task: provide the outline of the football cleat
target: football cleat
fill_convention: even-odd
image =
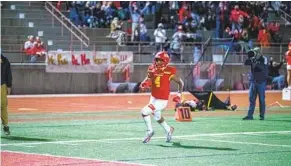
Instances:
[[[3,128],[5,136],[6,135],[10,135],[10,131],[8,126],[4,126]]]
[[[174,130],[174,128],[172,127],[170,127],[170,131],[167,133],[167,137],[166,142],[170,142],[171,141]]]
[[[148,133],[147,134],[143,142],[145,144],[146,144],[150,141],[152,136],[154,135],[154,131]]]

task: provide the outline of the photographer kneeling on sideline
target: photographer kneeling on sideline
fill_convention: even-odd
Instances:
[[[249,107],[247,116],[242,119],[245,120],[253,120],[253,115],[255,108],[257,95],[259,96],[260,116],[260,120],[264,120],[265,114],[265,108],[266,106],[265,101],[265,97],[266,81],[268,77],[268,73],[267,58],[261,54],[260,48],[256,47],[248,52],[248,58],[245,60],[244,65],[252,66],[251,67],[251,75],[250,79],[249,96]]]

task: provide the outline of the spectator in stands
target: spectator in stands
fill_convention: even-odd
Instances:
[[[178,2],[176,1],[169,1],[170,10],[174,10],[177,11],[179,8]]]
[[[76,2],[72,2],[69,11],[70,9],[69,17],[72,22],[77,26],[80,27],[81,24],[80,21],[79,11],[75,3]]]
[[[249,26],[250,32],[249,34],[251,38],[257,38],[258,36],[259,29],[262,27],[262,21],[261,23],[259,17],[258,17],[255,15],[251,13],[250,16],[250,18],[249,22],[250,22]]]
[[[227,7],[224,2],[220,2],[219,5],[216,10],[216,37],[218,38],[222,38],[223,36],[223,31],[226,25],[227,21],[227,11],[228,13]]]
[[[118,8],[117,14],[120,19],[120,20],[125,21],[128,19],[127,14],[127,10],[121,6]]]
[[[134,28],[134,32],[132,34],[134,37],[133,41],[140,41],[140,25],[139,24],[135,25],[138,26]]]
[[[229,27],[226,27],[223,35],[223,38],[232,38],[233,36],[231,32]]]
[[[149,4],[147,8],[146,7],[145,15],[155,14],[156,10],[156,2],[155,1],[151,1],[150,3],[149,1]]]
[[[46,50],[44,48],[43,42],[41,41],[39,37],[36,37],[34,43],[33,42],[33,46],[30,56],[31,54],[31,58],[30,62],[34,63],[36,62],[38,57],[45,56],[46,54]]]
[[[129,8],[132,24],[132,33],[134,33],[135,29],[139,27],[139,25],[138,25],[140,20],[141,14],[143,14],[149,5],[149,2],[146,3],[145,7],[141,10],[139,10],[137,4],[135,3],[130,2],[129,4]],[[132,34],[131,37],[131,41],[134,41],[134,34]],[[132,9],[133,6],[133,11]]]
[[[109,2],[111,1],[107,2],[107,4],[104,9],[105,13],[106,20],[105,21],[106,25],[110,25],[112,20],[117,16],[117,12],[115,6],[114,7],[113,2]]]
[[[200,16],[196,10],[197,9],[193,10],[192,9],[191,16],[192,20],[191,23],[191,27],[196,29],[192,32],[195,33],[196,33],[196,30],[199,29],[200,25],[200,21],[201,17]]]
[[[277,85],[280,90],[283,88],[284,88],[284,81],[285,83],[284,78],[285,78],[284,75],[280,75],[279,71],[282,66],[284,62],[284,60],[281,62],[279,64],[274,61],[273,57],[270,57],[270,61],[268,67],[269,68],[269,72],[268,74],[271,79],[272,79],[272,83]]]
[[[46,55],[46,51],[44,47],[44,44],[39,37],[36,37],[36,41],[37,43],[35,49],[35,54],[38,56],[45,56]]]
[[[172,16],[170,17],[169,28],[171,29],[175,29],[176,30],[178,26],[177,27],[178,23],[174,16]]]
[[[181,59],[181,55],[183,51],[183,44],[182,46],[183,38],[184,40],[186,34],[185,33],[183,30],[183,26],[179,24],[177,32],[174,33],[172,37],[172,41],[170,45],[171,53],[171,54],[175,56],[172,57],[176,57],[171,59],[174,59],[178,57],[179,61]]]
[[[26,54],[27,55],[31,55],[32,53],[32,52],[34,45],[34,38],[31,34],[29,37],[28,35],[28,39],[25,43],[24,46],[24,50]]]
[[[56,6],[56,7],[59,11],[61,8],[61,2],[63,1],[58,1],[57,5]]]
[[[156,48],[156,52],[162,51],[163,47],[163,45],[165,42],[167,38],[166,33],[166,32],[162,23],[159,23],[158,26],[157,30],[156,28],[154,32],[155,42]]]
[[[239,9],[239,6],[237,5],[236,4],[234,8],[231,12],[230,19],[230,21],[232,25],[232,31],[236,30],[240,31],[238,30],[241,30],[242,24],[242,22],[244,18],[245,17],[249,18],[249,15],[243,11]]]
[[[272,37],[273,42],[281,42],[282,40],[282,38],[279,33],[280,29],[280,25],[277,21],[273,21],[269,23],[268,28],[268,29],[270,33],[271,39]]]
[[[118,36],[116,40],[116,41],[119,46],[125,46],[126,40],[126,33],[124,31],[123,32],[121,28],[117,28]]]
[[[240,44],[242,50],[240,51],[244,52],[248,52],[250,48],[252,48],[251,40],[249,38],[248,30],[245,28],[244,28],[241,33],[240,40],[239,38],[238,44]]]
[[[90,2],[87,2],[84,9],[84,16],[83,21],[84,19],[84,25],[91,28],[93,27],[94,19],[92,11],[93,7],[90,7]]]
[[[117,33],[117,29],[121,29],[121,27],[123,24],[123,22],[120,22],[118,18],[119,17],[116,17],[112,20],[111,25],[111,30],[109,35],[105,37],[111,37],[109,38],[113,37],[111,38],[116,38],[118,34]]]
[[[180,8],[179,13],[179,22],[183,23],[184,22],[188,19],[186,18],[190,18],[191,17],[191,13],[188,8],[188,6],[184,3],[182,7]]]
[[[120,22],[118,18],[119,17],[115,17],[111,23],[111,31],[109,35],[107,36],[105,36],[111,38],[116,39],[116,40],[118,44],[118,45],[123,46],[125,42],[125,38],[126,34],[122,29],[123,22]]]
[[[261,12],[260,16],[265,26],[267,24],[268,20],[268,12],[267,7],[264,7],[262,12]]]
[[[150,36],[149,38],[147,28],[144,22],[144,18],[141,18],[140,21],[140,41],[145,42],[151,41],[150,40]]]
[[[95,23],[95,27],[99,28],[106,27],[105,22],[105,12],[102,7],[100,2],[97,3],[95,8],[93,8],[93,15],[94,19],[96,19]],[[94,27],[94,24],[93,25]]]
[[[267,29],[265,28],[261,28],[261,30],[259,32],[258,39],[257,39],[261,46],[262,47],[268,48],[270,45],[270,35]]]
[[[279,1],[272,1],[268,3],[272,4],[270,6],[273,10],[274,11],[275,11],[277,16],[279,16],[279,12],[281,4],[281,2]]]

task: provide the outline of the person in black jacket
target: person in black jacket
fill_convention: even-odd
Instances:
[[[284,62],[284,59],[282,62],[278,63],[276,63],[273,59],[273,57],[270,57],[270,61],[268,66],[269,74],[268,74],[271,79],[272,79],[272,83],[276,83],[278,87],[278,89],[280,89],[284,88],[284,77],[285,79],[284,75],[280,75],[279,71],[282,66]]]
[[[268,77],[268,73],[267,58],[260,53],[260,48],[256,47],[248,52],[248,58],[245,60],[244,65],[251,66],[250,86],[249,89],[249,102],[250,102],[247,116],[242,119],[245,120],[253,120],[253,115],[255,108],[257,95],[259,96],[260,116],[260,120],[264,120],[265,116],[265,110],[266,106],[265,101],[265,96],[266,82]]]
[[[1,53],[1,117],[2,123],[4,127],[3,128],[5,135],[10,135],[10,132],[8,124],[8,119],[7,102],[7,94],[8,96],[11,92],[12,82],[12,76],[11,72],[10,63],[6,57]]]

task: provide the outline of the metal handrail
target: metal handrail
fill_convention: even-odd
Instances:
[[[52,2],[45,2],[45,7],[48,12],[53,16],[65,27],[77,38],[87,47],[89,46],[90,42],[90,41],[89,37],[85,34],[78,28],[63,14],[55,7],[50,3]],[[58,17],[54,12],[54,11],[58,13],[61,17],[61,18]],[[72,30],[76,30],[81,35],[78,35]],[[67,21],[67,22],[71,28],[69,28],[67,24],[63,21]],[[51,11],[48,6],[49,6],[53,9]]]
[[[3,35],[1,39],[1,41],[16,41],[23,42],[23,43],[28,40],[26,40],[27,35],[22,35],[23,37],[23,39],[7,39],[4,37],[9,36],[20,36],[18,35]],[[91,44],[92,42],[96,43],[93,45],[101,46],[105,46],[109,43],[112,44],[117,45],[116,41],[105,41],[95,40],[91,40]],[[182,42],[182,44],[187,44],[191,45],[198,44],[204,45],[209,42],[210,38],[209,38],[204,42]],[[132,46],[137,46],[139,44],[151,44],[155,42],[151,42],[135,41],[133,42],[129,41],[126,43],[131,44],[135,44]],[[284,42],[282,43],[270,43],[270,48],[277,46],[281,46],[285,45],[287,49],[289,42]],[[253,45],[260,45],[260,43],[258,42],[253,42]],[[67,40],[59,39],[55,39],[55,41],[65,41]],[[219,42],[213,42],[215,45],[221,43]],[[127,45],[124,47],[129,47],[132,45]],[[224,44],[222,41],[221,44]],[[72,41],[76,41],[78,40],[74,40]],[[4,44],[2,43],[2,45],[6,45]],[[211,43],[210,46],[212,45]]]
[[[288,21],[286,17],[288,17],[291,21],[291,17],[288,13],[284,12],[281,8],[280,11],[280,12],[284,14],[284,17],[280,17],[283,19],[288,23],[291,23],[290,21]],[[285,24],[286,26],[286,23]]]
[[[280,61],[284,58],[284,54],[287,49],[287,43],[282,43],[277,45],[279,46],[273,47],[272,46],[268,49],[262,49],[262,54],[266,56],[273,56],[276,61]],[[137,45],[129,46],[131,45],[125,46],[127,51],[128,50],[132,50],[134,54],[137,58],[135,63],[141,63],[142,61],[140,60],[142,56],[152,54],[154,50],[152,49],[148,49],[148,46],[140,45],[140,43],[136,42]],[[210,52],[206,54],[202,60],[203,62],[211,61],[213,60],[213,56],[214,54],[218,55],[222,55],[225,53],[221,47],[221,49],[217,49],[216,45],[210,45],[209,48]],[[247,56],[245,52],[232,52],[229,56],[227,61],[225,62],[228,63],[240,63],[244,61],[244,60]],[[183,52],[182,51],[183,56],[188,57],[192,55],[193,55],[193,51],[191,51],[193,47],[194,46],[185,46]],[[93,50],[92,48],[86,50],[88,51],[106,51],[99,47],[109,46],[104,43],[101,45],[96,45]],[[24,56],[25,56],[22,50],[25,40],[22,40],[22,42],[18,44],[16,43],[12,45],[20,45],[20,49],[19,53],[21,53],[23,58]],[[2,47],[2,51],[5,53],[15,53],[15,51],[6,50],[4,51]],[[118,50],[124,46],[119,46],[115,44],[116,45],[112,45],[112,47],[117,47]],[[2,44],[3,48],[8,46],[12,44]],[[47,51],[51,51],[52,49],[53,48],[46,47]],[[79,50],[80,51],[86,51],[78,48],[76,48],[75,51]],[[203,42],[201,47],[205,47],[205,42]],[[137,48],[133,50],[130,48],[134,47]],[[65,48],[61,48],[65,50],[67,49]],[[192,44],[194,43],[190,43],[188,44]],[[73,46],[77,46],[79,45],[75,45]],[[141,49],[137,49],[138,48],[142,48]],[[23,63],[23,59],[21,60]]]

